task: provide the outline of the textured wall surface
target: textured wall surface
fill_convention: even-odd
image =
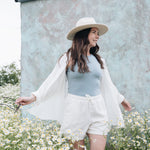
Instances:
[[[150,107],[150,35],[150,0],[109,0],[94,0],[90,1],[84,0],[68,0],[64,1],[60,0],[39,0],[21,4],[22,35],[22,42],[21,65],[22,69],[21,84],[21,96],[29,96],[31,92],[39,88],[41,84],[51,71],[60,55],[64,52],[67,51],[71,44],[71,41],[66,40],[66,35],[69,30],[74,27],[77,20],[82,17],[89,16],[94,17],[97,22],[106,24],[109,28],[109,32],[101,37],[98,43],[100,47],[100,55],[105,57],[112,80],[118,89],[131,103],[139,111]]]

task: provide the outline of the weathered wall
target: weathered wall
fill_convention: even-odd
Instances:
[[[80,17],[90,16],[94,17],[97,22],[106,24],[109,28],[109,32],[101,37],[98,43],[100,47],[100,53],[106,60],[112,80],[120,92],[140,111],[144,108],[146,109],[150,107],[150,49],[149,51],[150,43],[150,30],[149,26],[150,18],[150,0],[109,0],[94,0],[90,1],[84,0],[64,0],[66,1],[58,0],[40,0],[21,4],[22,36],[22,44],[21,65],[22,69],[21,86],[21,96],[29,96],[31,91],[36,90],[50,73],[59,56],[68,49],[71,44],[71,42],[66,39],[66,34],[75,24]]]

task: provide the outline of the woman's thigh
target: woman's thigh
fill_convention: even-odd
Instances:
[[[87,135],[88,135],[90,142],[90,150],[105,150],[106,143],[107,137],[107,135],[103,135],[91,134],[88,133]]]

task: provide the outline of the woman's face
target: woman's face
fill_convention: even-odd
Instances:
[[[95,47],[97,42],[99,38],[99,33],[98,28],[94,27],[92,28],[91,29],[89,33],[88,38],[90,45],[89,43],[90,48],[93,47]]]

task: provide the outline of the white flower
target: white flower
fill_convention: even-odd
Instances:
[[[130,140],[134,143],[135,143],[135,140]]]
[[[41,139],[39,140],[40,144],[43,144],[44,143],[43,139]]]
[[[29,135],[26,137],[29,139],[31,139],[31,136]]]
[[[6,143],[10,143],[11,141],[8,139],[5,140]]]
[[[36,143],[40,142],[39,141],[38,139],[34,140],[33,138],[33,142]]]
[[[37,146],[36,149],[39,150],[40,150],[40,146]]]
[[[47,148],[46,147],[42,147],[41,150],[47,150]]]
[[[139,139],[140,138],[137,134],[136,138]]]
[[[48,146],[48,150],[53,150],[53,148],[49,147]]]
[[[21,127],[19,130],[20,133],[21,131],[21,133],[25,130]]]
[[[62,142],[66,141],[64,140],[66,139],[62,138]]]
[[[44,138],[45,136],[45,134],[43,134],[42,133],[41,138]]]
[[[8,127],[8,129],[10,132],[14,130],[13,129],[12,127]]]
[[[112,140],[116,138],[113,137],[110,137]]]
[[[52,139],[52,141],[55,141],[57,138],[55,135]]]
[[[48,144],[51,145],[53,144],[52,141],[48,141]]]
[[[67,143],[62,145],[64,148],[69,147],[69,145]]]
[[[12,141],[12,144],[15,144],[19,142],[21,140],[16,140],[18,141]]]
[[[6,144],[4,143],[0,143],[0,146],[4,146]]]
[[[146,143],[147,143],[147,140],[143,139],[143,142]]]
[[[11,148],[9,144],[8,146],[5,146],[5,149],[10,148]]]
[[[23,134],[19,133],[14,137],[18,138],[16,137],[21,137],[22,135]]]
[[[140,146],[140,142],[138,140],[137,142],[137,146]]]
[[[131,123],[132,121],[132,119],[129,119],[128,122]]]
[[[71,133],[71,129],[69,129],[68,128],[67,133]]]
[[[136,125],[139,126],[140,126],[139,122],[135,122]]]
[[[36,147],[36,145],[34,144],[32,144],[32,147]]]
[[[62,142],[61,138],[58,138],[57,140],[58,142]]]
[[[5,135],[8,135],[10,132],[6,129],[3,130],[3,131]]]

